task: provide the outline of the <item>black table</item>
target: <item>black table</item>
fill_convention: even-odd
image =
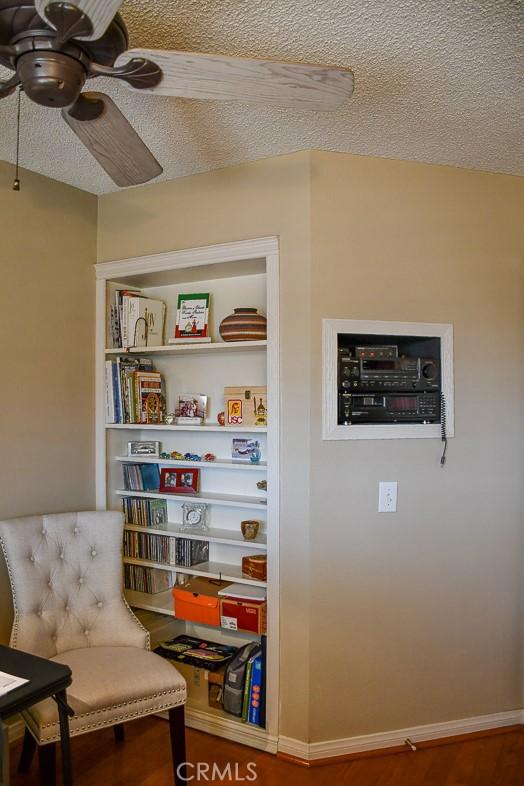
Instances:
[[[70,686],[72,679],[71,671],[68,666],[53,662],[24,652],[0,645],[0,671],[30,680],[23,685],[0,697],[0,743],[2,750],[0,786],[9,784],[9,751],[7,729],[4,722],[7,718],[24,710],[44,699],[51,697],[57,702],[61,737],[63,779],[64,786],[72,786],[72,781],[69,740],[69,727],[68,716],[73,714],[67,704],[66,689]]]

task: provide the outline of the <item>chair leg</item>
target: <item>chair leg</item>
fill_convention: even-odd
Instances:
[[[185,735],[184,705],[169,709],[169,718],[172,758],[174,773],[174,780],[175,786],[187,786],[186,750]]]
[[[56,786],[56,743],[50,743],[50,744],[39,746],[38,750],[39,758],[39,782],[40,786]]]
[[[118,743],[124,742],[125,738],[125,733],[124,724],[117,724],[113,726],[113,728],[115,741]]]
[[[23,741],[23,745],[18,767],[19,773],[24,773],[28,771],[32,763],[37,746],[36,741],[26,727]]]

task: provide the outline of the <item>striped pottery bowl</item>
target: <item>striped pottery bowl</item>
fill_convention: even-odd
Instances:
[[[225,342],[267,340],[267,320],[265,316],[258,313],[257,308],[235,308],[233,314],[227,316],[221,323],[219,327],[220,335]]]

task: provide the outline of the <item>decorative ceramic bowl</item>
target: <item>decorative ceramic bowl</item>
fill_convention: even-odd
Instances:
[[[226,317],[221,323],[219,329],[220,334],[223,340],[227,342],[267,340],[267,320],[265,316],[259,313],[257,308],[234,308],[234,313]]]
[[[243,536],[245,540],[254,540],[257,536],[259,532],[260,526],[260,522],[256,520],[245,520],[241,522],[241,531]]]

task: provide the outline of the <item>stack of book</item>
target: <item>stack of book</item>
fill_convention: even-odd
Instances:
[[[124,564],[124,576],[125,588],[150,594],[155,594],[170,589],[172,585],[173,581],[171,572],[159,569],[138,565],[134,565]]]
[[[124,531],[124,555],[136,559],[144,559],[159,563],[184,567],[191,567],[200,563],[207,562],[209,558],[209,542],[182,538],[175,538],[162,535],[141,533],[134,531]]]
[[[166,500],[156,499],[148,499],[137,497],[126,497],[122,499],[122,506],[125,517],[126,524],[131,524],[139,526],[164,529],[168,520]]]
[[[160,474],[158,464],[123,464],[123,470],[125,489],[133,491],[158,491],[160,484]]]
[[[172,538],[160,535],[151,535],[134,531],[124,531],[124,555],[136,559],[146,559],[158,563],[171,564],[174,550],[171,545]]]
[[[151,359],[125,356],[106,361],[106,422],[111,423],[138,423],[161,422],[161,415],[165,409],[165,390],[162,376],[159,372],[154,370]]]
[[[115,291],[110,313],[110,326],[112,347],[127,349],[133,347],[159,346],[163,345],[163,337],[166,308],[165,304],[161,301],[150,298],[138,290],[127,289]]]
[[[175,541],[175,564],[182,567],[191,567],[209,560],[209,541],[194,540],[183,538],[176,538]]]

